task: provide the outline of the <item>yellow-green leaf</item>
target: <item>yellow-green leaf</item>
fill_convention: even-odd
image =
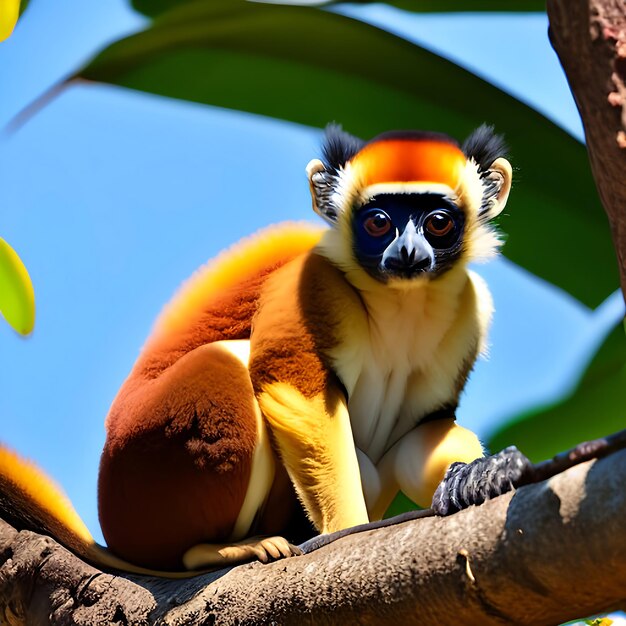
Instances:
[[[20,14],[20,0],[0,0],[0,41],[3,41],[11,35],[14,29]]]
[[[13,248],[4,240],[0,237],[0,311],[7,321],[15,330],[23,335],[29,334],[34,327],[35,311],[34,291],[30,277],[23,263]]]

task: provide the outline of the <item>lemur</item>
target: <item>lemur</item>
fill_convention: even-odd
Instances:
[[[470,261],[495,255],[501,243],[492,221],[505,206],[511,185],[511,166],[505,157],[503,141],[484,125],[472,133],[462,146],[446,135],[428,132],[389,132],[364,143],[333,125],[327,130],[321,160],[313,159],[307,168],[314,209],[328,228],[290,223],[269,228],[235,245],[195,273],[164,310],[108,414],[98,485],[99,515],[108,550],[97,545],[65,497],[42,472],[4,447],[0,451],[0,515],[15,526],[49,533],[90,562],[126,570],[172,572],[217,566],[252,558],[264,561],[298,554],[294,542],[316,533],[327,533],[380,519],[400,490],[418,505],[429,506],[438,486],[437,511],[444,514],[509,490],[516,481],[509,467],[476,481],[483,449],[476,435],[456,423],[454,413],[471,368],[484,347],[492,310],[492,298],[483,280],[467,268]]]

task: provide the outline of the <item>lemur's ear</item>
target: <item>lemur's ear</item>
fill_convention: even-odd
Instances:
[[[469,135],[463,145],[463,150],[468,160],[472,160],[475,164],[483,184],[483,199],[479,212],[479,217],[486,221],[495,217],[504,209],[511,186],[512,174],[512,167],[506,158],[507,148],[502,136],[495,134],[493,127],[483,124]]]
[[[483,203],[481,207],[480,215],[485,219],[489,220],[495,217],[501,213],[505,206],[510,192],[512,179],[512,169],[508,160],[501,156],[495,160],[483,178],[484,182],[484,188]]]
[[[332,201],[332,194],[334,190],[335,177],[328,171],[321,160],[314,159],[309,162],[306,169],[309,182],[312,199],[313,208],[316,213],[331,225],[335,224],[338,218],[338,213]]]
[[[329,124],[326,128],[322,151],[322,160],[314,159],[307,165],[307,171],[312,197],[314,210],[326,221],[331,224],[335,224],[338,218],[338,210],[333,201],[333,195],[340,177],[340,173],[346,165],[359,151],[366,142],[343,131],[339,124]]]

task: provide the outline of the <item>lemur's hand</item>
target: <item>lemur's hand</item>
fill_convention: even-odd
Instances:
[[[448,515],[473,505],[478,505],[487,500],[508,492],[521,484],[522,480],[533,467],[532,463],[515,446],[511,446],[494,455],[477,459],[469,463],[456,462],[451,464],[434,494],[431,506],[435,513],[442,516]]]

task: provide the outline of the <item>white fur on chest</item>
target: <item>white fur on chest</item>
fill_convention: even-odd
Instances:
[[[491,313],[491,298],[481,279],[463,270],[408,290],[383,287],[361,292],[364,319],[360,323],[349,326],[340,346],[334,354],[338,375],[346,387],[349,399],[348,407],[356,445],[376,464],[389,447],[414,427],[422,418],[446,404],[456,400],[456,390],[460,373],[483,340]]]

